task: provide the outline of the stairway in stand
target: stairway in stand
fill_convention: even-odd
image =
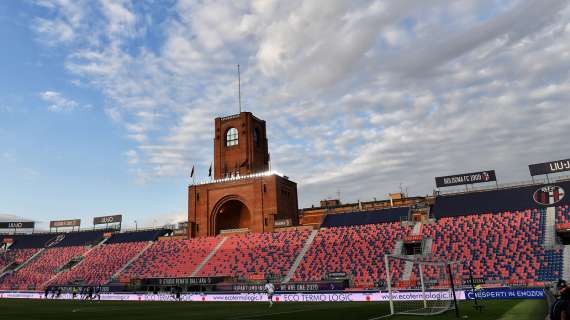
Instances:
[[[199,273],[200,271],[216,253],[221,247],[227,239],[227,237],[221,237],[220,241],[218,243],[212,250],[196,268],[193,272],[192,271],[191,277],[196,277]]]
[[[317,230],[313,230],[307,239],[303,247],[297,256],[293,264],[292,265],[283,281],[283,283],[288,283],[291,279],[295,273],[299,265],[313,242],[315,238],[318,233],[318,228]]]

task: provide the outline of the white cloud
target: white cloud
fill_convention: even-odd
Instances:
[[[138,165],[139,163],[139,158],[138,154],[136,150],[131,149],[126,152],[125,151],[125,156],[126,156],[128,160],[128,164],[133,165]]]
[[[69,14],[59,5],[54,24],[61,20],[74,26],[73,35],[63,37],[76,46],[67,54],[66,69],[83,82],[99,90],[108,101],[107,116],[122,126],[133,145],[125,154],[134,176],[142,183],[161,176],[183,176],[195,162],[199,172],[206,172],[212,157],[213,117],[234,113],[237,98],[235,64],[241,64],[245,108],[268,121],[272,166],[299,182],[301,205],[307,205],[340,188],[346,200],[369,199],[397,190],[400,183],[410,186],[410,193],[430,193],[434,176],[495,167],[501,180],[527,179],[526,163],[567,157],[564,138],[570,134],[569,97],[570,8],[564,1],[475,1],[447,2],[330,0],[326,5],[309,1],[198,2],[181,0],[172,8],[145,7],[138,2],[103,2],[84,6],[91,16]],[[160,41],[147,41],[148,31]],[[165,14],[153,17],[154,8]],[[83,27],[96,25],[102,32]],[[149,21],[161,21],[149,26]]]
[[[126,1],[105,0],[101,0],[103,11],[108,20],[108,32],[112,34],[121,33],[130,33],[132,29],[135,22],[135,16],[129,9],[125,7]]]
[[[85,1],[56,0],[50,1],[35,1],[40,6],[48,9],[50,12],[54,12],[55,16],[51,15],[45,18],[37,17],[32,28],[40,35],[40,39],[46,44],[50,46],[55,46],[62,43],[69,43],[76,39],[76,33],[83,21],[85,14]]]
[[[107,116],[114,122],[116,123],[120,123],[122,122],[122,118],[121,113],[119,108],[105,108],[104,111]]]
[[[46,102],[51,103],[51,105],[46,109],[51,112],[61,112],[72,111],[80,105],[76,101],[66,98],[62,94],[58,92],[52,91],[44,91],[39,94],[40,98]]]
[[[52,21],[45,19],[38,18],[36,22],[36,31],[50,38],[49,43],[53,45],[59,42],[68,42],[72,40],[75,35],[72,27],[67,23],[63,21]]]

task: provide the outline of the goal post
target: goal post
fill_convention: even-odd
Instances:
[[[412,315],[437,315],[452,310],[457,310],[457,303],[455,293],[455,289],[461,285],[461,266],[459,262],[432,259],[416,256],[402,256],[384,255],[386,286],[391,315],[403,314]]]

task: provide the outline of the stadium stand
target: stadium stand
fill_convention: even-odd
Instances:
[[[558,206],[556,209],[556,223],[559,224],[566,224],[570,222],[570,207],[569,205],[565,205],[563,206]]]
[[[113,274],[118,271],[132,258],[142,250],[148,243],[146,242],[122,242],[124,243],[105,244],[93,248],[77,266],[57,276],[50,284],[64,285],[70,283],[77,282],[89,285],[95,285],[104,284],[108,282]]]
[[[40,250],[32,247],[27,249],[11,249],[7,251],[0,251],[0,271],[8,266],[13,263],[20,264],[27,260],[37,252]]]
[[[231,235],[228,239],[216,253],[200,271],[199,276],[205,276],[222,275],[235,276],[246,278],[256,275],[260,275],[279,278],[285,276],[302,247],[310,232],[307,230],[294,230],[289,231],[270,233],[252,233]]]
[[[209,237],[202,239],[178,240],[169,240],[157,241],[136,260],[124,271],[120,274],[120,280],[125,282],[134,278],[171,277],[189,277],[198,265],[212,250],[220,240],[218,237]]]
[[[67,263],[71,259],[82,254],[86,251],[86,247],[79,246],[70,247],[48,248],[32,261],[21,269],[3,278],[0,287],[2,289],[41,289],[41,285],[47,281],[57,273],[58,269]]]
[[[410,207],[403,207],[399,208],[396,208],[358,212],[338,214],[330,214],[325,217],[322,227],[333,227],[348,226],[372,224],[391,222],[398,222],[404,220],[408,220],[410,211]]]
[[[432,224],[424,225],[423,234],[434,239],[432,251],[437,258],[470,262],[475,276],[484,278],[490,281],[514,281],[523,282],[553,280],[560,276],[562,265],[561,249],[545,250],[542,246],[541,212],[537,209],[489,214],[444,217]]]
[[[321,229],[293,277],[293,281],[315,281],[322,280],[328,273],[337,272],[344,272],[352,277],[353,281],[359,285],[367,286],[384,276],[384,254],[391,254],[397,241],[401,239],[410,232],[411,228],[400,223],[392,223],[339,227]]]
[[[533,196],[542,185],[526,186],[437,196],[431,211],[436,219],[427,216],[422,223],[399,222],[410,218],[410,208],[404,207],[371,211],[327,215],[313,242],[307,245],[305,255],[301,254],[311,231],[307,229],[294,229],[271,233],[244,233],[184,240],[161,237],[171,232],[167,229],[114,233],[108,238],[107,230],[3,236],[10,239],[8,249],[0,252],[0,268],[29,261],[26,265],[7,272],[0,281],[0,289],[39,289],[47,283],[63,285],[72,283],[103,284],[117,277],[121,282],[152,277],[228,276],[240,279],[255,279],[266,278],[281,279],[289,273],[293,281],[317,281],[326,279],[329,273],[346,273],[355,287],[368,287],[385,278],[384,255],[407,250],[412,246],[430,244],[428,253],[432,258],[466,262],[471,265],[475,277],[482,277],[490,282],[509,285],[532,284],[555,280],[562,276],[563,264],[562,246],[546,233],[553,229],[554,215],[557,225],[570,223],[569,196],[556,204],[555,211],[534,201]],[[406,287],[418,279],[416,274],[405,271],[405,265],[395,265],[391,276]],[[570,182],[559,183],[570,191]],[[436,271],[426,268],[426,274]],[[79,255],[82,259],[69,261]]]

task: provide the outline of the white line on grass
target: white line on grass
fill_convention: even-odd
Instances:
[[[321,310],[324,308],[320,307],[318,308],[311,308],[292,310],[274,313],[259,313],[246,315],[235,317],[229,318],[232,319],[243,320],[252,319],[277,315],[286,314],[290,314],[308,311],[312,311]]]
[[[389,314],[390,315],[386,315],[372,318],[368,319],[369,320],[374,320],[386,318],[391,317],[393,316]]]

